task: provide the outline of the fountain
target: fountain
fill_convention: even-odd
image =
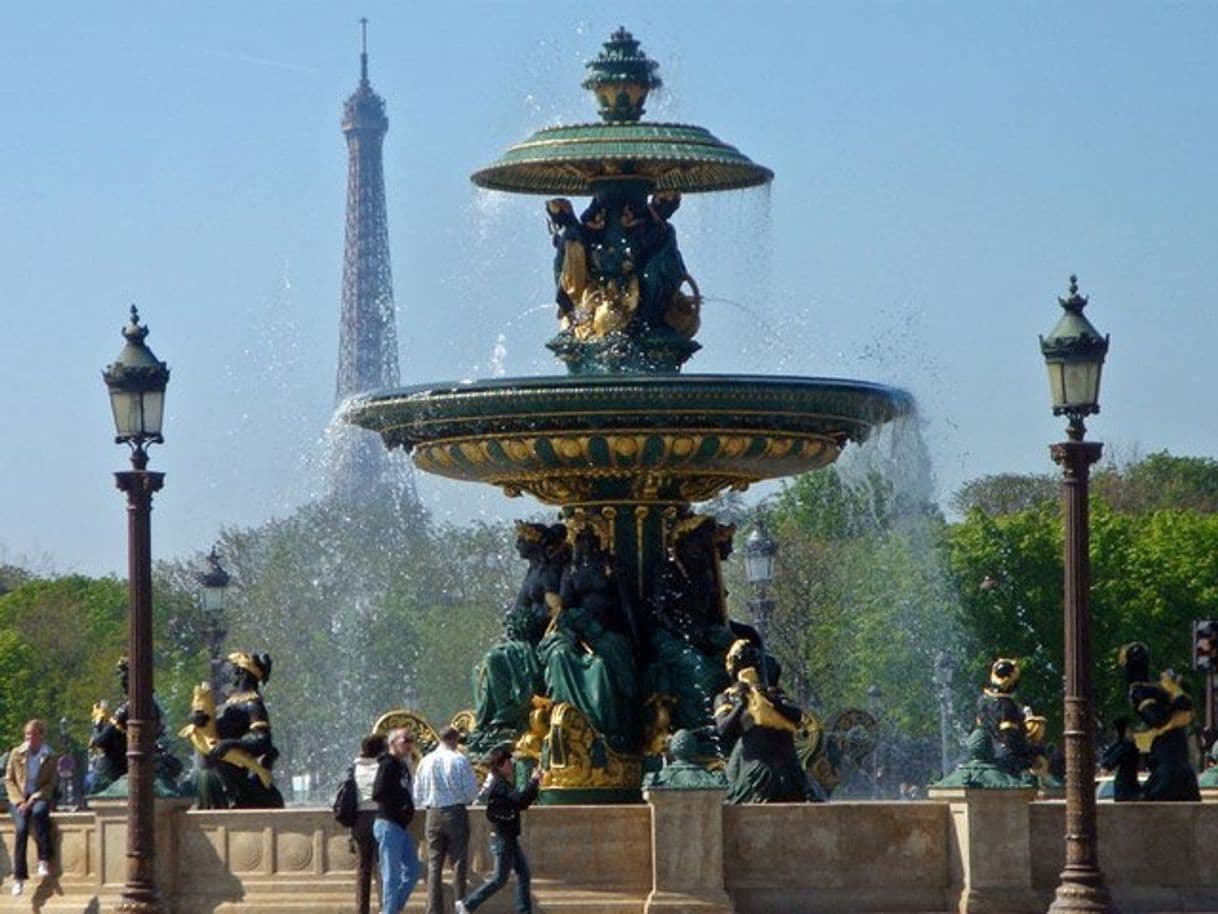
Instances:
[[[510,496],[529,495],[560,509],[578,565],[601,574],[600,589],[548,595],[529,643],[546,669],[547,691],[515,731],[474,734],[484,743],[510,735],[543,764],[546,802],[610,802],[638,798],[646,746],[655,744],[657,726],[698,730],[710,722],[709,697],[727,683],[722,659],[738,637],[759,641],[755,631],[728,618],[718,563],[730,552],[731,530],[694,511],[693,505],[728,490],[825,467],[876,426],[913,410],[909,393],[871,382],[824,378],[680,373],[697,349],[703,297],[686,267],[670,221],[684,194],[761,187],[774,175],[701,127],[642,120],[648,92],[660,85],[656,66],[626,29],[617,30],[588,67],[584,86],[596,95],[602,122],[542,129],[471,178],[481,188],[547,196],[560,331],[547,345],[568,369],[565,376],[504,378],[372,392],[350,403],[348,421],[379,433],[388,448],[405,448],[420,470],[497,486]],[[592,202],[578,215],[564,194],[590,196]]]

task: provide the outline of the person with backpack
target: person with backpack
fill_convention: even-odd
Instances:
[[[379,734],[372,734],[362,739],[360,753],[354,760],[348,774],[355,796],[355,817],[350,825],[352,849],[356,859],[356,914],[370,914],[371,882],[378,846],[373,830],[378,807],[372,796],[380,756],[386,752],[386,738]]]
[[[521,813],[537,798],[541,776],[540,768],[534,770],[527,786],[520,792],[515,787],[515,766],[510,745],[503,745],[492,749],[485,760],[490,772],[478,799],[486,804],[486,815],[492,830],[490,845],[495,864],[492,876],[466,899],[458,899],[455,906],[457,914],[466,914],[475,910],[507,883],[510,872],[514,870],[517,876],[516,907],[518,914],[531,914],[530,873],[528,862],[519,843]]]
[[[419,879],[420,871],[417,848],[408,830],[414,811],[412,796],[412,775],[407,761],[413,750],[414,736],[404,728],[390,730],[386,738],[387,751],[379,757],[371,798],[378,804],[372,830],[378,844],[382,891],[381,896],[382,914],[400,914]]]

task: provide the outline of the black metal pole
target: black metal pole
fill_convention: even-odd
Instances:
[[[1101,457],[1102,444],[1082,441],[1083,427],[1080,420],[1069,427],[1070,440],[1050,446],[1052,458],[1062,469],[1062,495],[1064,518],[1064,643],[1065,665],[1064,729],[1066,764],[1066,819],[1065,840],[1066,862],[1054,900],[1049,909],[1052,914],[1088,914],[1116,912],[1098,864],[1096,819],[1092,652],[1091,639],[1088,488],[1090,466]]]
[[[129,657],[129,718],[127,724],[128,796],[127,877],[118,911],[159,914],[160,908],[155,874],[154,767],[155,714],[153,694],[152,647],[152,598],[150,516],[153,493],[162,488],[164,474],[146,471],[147,456],[140,448],[132,454],[133,471],[115,473],[117,487],[128,496]]]

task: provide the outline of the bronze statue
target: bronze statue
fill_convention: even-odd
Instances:
[[[1138,775],[1139,761],[1139,753],[1135,742],[1128,737],[1129,719],[1122,717],[1114,721],[1115,741],[1104,748],[1099,765],[1104,772],[1113,772],[1112,797],[1117,802],[1131,801],[1141,799],[1141,788]]]
[[[475,702],[474,729],[467,739],[471,751],[484,752],[505,740],[518,738],[527,728],[532,697],[544,691],[541,663],[535,650],[549,623],[549,603],[557,596],[570,553],[564,524],[516,523],[516,546],[518,554],[529,563],[515,602],[503,615],[504,640],[493,646],[473,671]]]
[[[112,714],[105,699],[94,704],[91,713],[90,753],[89,770],[86,776],[86,792],[90,795],[110,794],[125,795],[125,778],[128,769],[127,756],[127,723],[129,715],[128,691],[129,687],[129,665],[126,657],[121,657],[115,667],[123,700]],[[154,695],[153,700],[154,726],[155,790],[161,796],[176,796],[179,792],[177,781],[183,770],[182,762],[170,752],[164,741],[164,712]]]
[[[715,721],[721,739],[735,742],[727,766],[729,789],[726,799],[729,803],[799,802],[820,799],[815,793],[797,756],[794,737],[803,717],[801,709],[788,699],[777,684],[777,670],[772,668],[767,675],[763,673],[767,666],[766,659],[756,644],[740,638],[729,649],[725,666],[733,681],[731,685],[715,699]]]
[[[1182,690],[1173,672],[1164,671],[1156,682],[1149,679],[1150,659],[1148,649],[1141,642],[1133,642],[1121,648],[1118,659],[1125,672],[1129,701],[1145,728],[1134,733],[1134,739],[1140,752],[1147,754],[1147,764],[1150,774],[1141,788],[1141,799],[1152,801],[1200,801],[1200,794],[1196,775],[1189,761],[1188,742],[1188,729],[1192,721],[1192,701]]]
[[[569,522],[569,537],[572,542],[572,559],[564,573],[558,597],[552,601],[553,614],[547,633],[537,648],[544,670],[547,695],[556,704],[565,702],[581,709],[610,747],[618,751],[635,751],[638,686],[628,612],[624,607],[610,547],[608,523],[598,516],[578,514]]]
[[[728,618],[721,568],[722,559],[730,552],[734,527],[719,524],[710,515],[692,515],[678,520],[670,534],[667,555],[653,603],[648,642],[652,660],[646,674],[647,692],[671,695],[675,700],[672,717],[674,727],[703,733],[714,724],[712,698],[731,684],[725,666],[726,652],[740,636],[760,645],[760,640],[749,626],[741,626]]]
[[[626,331],[631,325],[673,332],[691,340],[700,327],[700,294],[696,283],[688,273],[676,241],[676,233],[669,220],[680,206],[681,195],[673,190],[654,193],[645,204],[632,194],[600,193],[577,219],[570,200],[557,197],[546,202],[547,222],[556,251],[554,265],[558,315],[562,328],[583,341]]]
[[[705,766],[699,759],[700,743],[696,735],[687,730],[677,730],[668,740],[667,753],[669,757],[662,769],[645,774],[643,786],[647,789],[697,790],[715,789],[722,790],[728,786],[727,778],[722,770]]]
[[[272,665],[270,655],[235,652],[227,656],[224,667],[231,679],[232,691],[217,710],[212,703],[210,688],[205,685],[196,689],[190,722],[183,732],[200,752],[201,765],[196,773],[196,808],[283,808],[284,801],[271,776],[271,770],[279,752],[273,745],[269,715],[260,691],[269,678]]]
[[[989,681],[978,700],[976,725],[991,739],[993,764],[1010,776],[1034,785],[1040,775],[1047,774],[1048,764],[1043,743],[1044,721],[1019,703],[1015,690],[1020,674],[1018,661],[1008,658],[998,658],[991,666]]]

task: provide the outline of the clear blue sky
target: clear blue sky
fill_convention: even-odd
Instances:
[[[0,391],[0,559],[95,573],[125,569],[125,511],[109,475],[127,462],[114,444],[100,369],[116,355],[129,302],[140,305],[155,353],[172,365],[165,446],[154,449],[152,467],[168,474],[154,511],[154,552],[164,559],[206,549],[222,525],[251,525],[293,508],[318,483],[318,442],[333,405],[346,162],[338,111],[358,79],[358,16],[369,16],[372,84],[389,102],[385,171],[405,382],[489,375],[500,333],[506,374],[558,373],[542,344],[552,333],[550,251],[539,199],[475,193],[467,175],[540,125],[593,119],[581,67],[615,26],[626,24],[660,65],[667,89],[649,106],[651,118],[699,123],[777,173],[770,192],[688,200],[675,219],[688,265],[708,299],[696,371],[759,371],[860,377],[904,385],[919,399],[940,495],[983,473],[1049,470],[1046,445],[1062,435],[1050,413],[1036,337],[1053,326],[1068,274],[1078,272],[1094,324],[1112,335],[1101,414],[1089,426],[1113,450],[1218,456],[1215,255],[1218,250],[1218,3],[617,3],[539,3],[97,3],[7,4],[0,14],[0,82],[6,126],[0,146],[0,302],[9,338]],[[439,515],[454,519],[534,511],[534,503],[425,486]]]

